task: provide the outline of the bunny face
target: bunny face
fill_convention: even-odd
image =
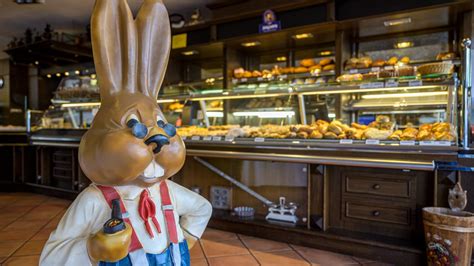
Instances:
[[[90,129],[82,138],[79,150],[79,162],[86,176],[97,184],[112,185],[137,184],[143,186],[151,185],[175,174],[184,165],[185,153],[184,144],[173,126],[167,123],[156,101],[166,68],[170,46],[170,27],[166,10],[161,0],[146,0],[134,21],[126,0],[97,0],[92,18],[92,41],[96,70],[98,75],[101,98],[101,106]]]
[[[133,183],[137,183],[143,186],[155,183],[178,172],[184,163],[185,157],[185,151],[184,144],[172,125],[167,124],[156,102],[145,96],[138,94],[122,94],[117,96],[117,103],[109,107],[105,106],[100,109],[96,116],[92,126],[84,136],[80,148],[80,165],[88,177],[96,183],[110,185],[119,185]],[[138,128],[143,128],[145,132],[141,132]]]

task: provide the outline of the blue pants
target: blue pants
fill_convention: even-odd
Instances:
[[[166,250],[159,254],[146,254],[147,261],[149,266],[190,266],[190,258],[188,246],[186,241],[179,242],[181,261],[181,265],[174,265],[172,256],[174,256],[171,246],[166,249]],[[98,266],[143,266],[141,265],[133,265],[130,259],[130,256],[128,256],[123,259],[117,262],[100,262]],[[147,265],[142,265],[145,266]]]

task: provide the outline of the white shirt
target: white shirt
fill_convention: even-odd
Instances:
[[[92,265],[87,250],[86,244],[89,237],[101,230],[104,224],[111,216],[111,210],[102,193],[93,183],[82,192],[70,206],[55,230],[51,234],[43,249],[40,260],[40,265],[54,266]],[[156,217],[160,225],[161,233],[158,233],[154,225],[150,222],[155,238],[151,238],[146,230],[144,223],[140,217],[138,211],[140,195],[144,188],[133,186],[119,186],[115,187],[121,197],[130,216],[130,221],[143,248],[146,253],[155,254],[162,253],[169,245],[168,235],[164,215],[161,208],[161,202],[159,182],[151,187],[146,188],[156,207]],[[179,241],[184,240],[183,229],[199,239],[203,233],[212,213],[212,207],[208,201],[200,195],[185,188],[171,181],[166,180],[173,206]]]

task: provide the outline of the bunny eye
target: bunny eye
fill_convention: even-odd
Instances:
[[[139,121],[137,116],[135,114],[131,114],[128,118],[126,123],[127,127],[132,128],[137,124],[141,122]]]
[[[158,117],[157,125],[164,130],[167,135],[171,137],[174,137],[176,134],[176,129],[172,124],[166,123],[162,120],[159,118]]]
[[[131,128],[132,130],[132,134],[136,137],[141,139],[145,138],[148,133],[148,129],[147,128],[144,124],[140,123],[136,115],[133,114],[128,118],[127,123],[127,127]]]

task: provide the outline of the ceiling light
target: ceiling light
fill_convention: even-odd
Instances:
[[[182,54],[186,56],[190,56],[199,54],[199,52],[195,50],[191,50],[189,51],[184,51],[180,54]]]
[[[96,79],[97,75],[96,77],[96,74],[92,74],[89,76],[93,79]]]
[[[39,65],[39,61],[35,61],[34,63],[35,65]]]
[[[407,17],[405,18],[396,19],[392,20],[384,21],[384,26],[388,27],[411,23],[411,18],[409,17]]]
[[[69,76],[69,72],[65,72],[64,74],[65,76]]]
[[[250,116],[256,116],[260,118],[282,118],[291,117],[295,115],[295,112],[293,111],[263,111],[259,112],[234,112],[233,115],[237,117]]]
[[[61,73],[56,73],[56,76],[59,77],[61,76]]]
[[[323,56],[327,56],[332,54],[332,52],[330,51],[324,51],[320,52],[320,55]]]
[[[277,57],[276,60],[280,62],[284,62],[288,60],[287,59],[285,56],[279,56],[281,57]]]
[[[53,76],[51,74],[47,74],[47,78],[51,78]]]
[[[292,38],[296,39],[300,40],[298,39],[302,39],[313,38],[314,37],[313,34],[309,33],[300,33],[302,34],[297,34],[292,36]]]
[[[241,43],[242,46],[247,47],[252,47],[261,45],[261,43],[257,41],[253,41],[255,42],[249,42]]]
[[[81,71],[77,70],[75,72],[76,75],[79,75],[81,73],[79,72]]]
[[[414,46],[414,43],[409,41],[403,41],[405,42],[401,42],[395,43],[394,47],[400,49],[412,47]]]

